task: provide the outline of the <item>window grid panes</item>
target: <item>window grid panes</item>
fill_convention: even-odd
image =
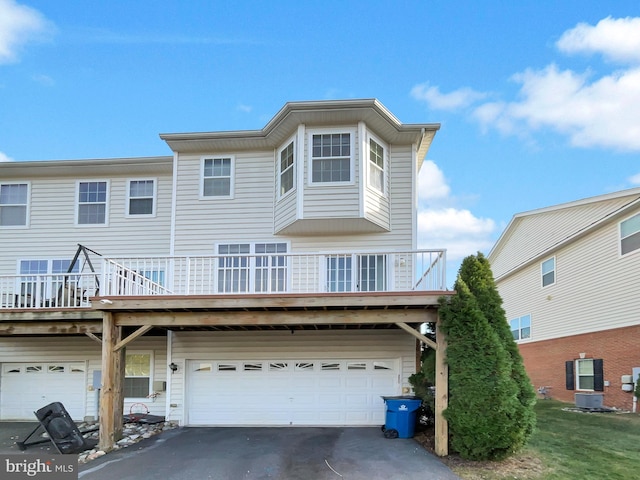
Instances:
[[[287,276],[287,257],[283,255],[272,255],[274,254],[287,252],[287,243],[261,243],[255,245],[255,292],[285,292],[287,288],[286,284]],[[259,254],[273,254],[271,255],[261,255]]]
[[[359,290],[364,292],[369,291],[386,291],[387,287],[386,255],[361,255],[358,257],[359,263],[359,278],[358,282]]]
[[[542,286],[544,287],[555,283],[555,258],[551,258],[541,263],[542,279]]]
[[[106,224],[107,191],[107,182],[79,182],[78,212],[78,224]]]
[[[133,180],[129,182],[129,215],[152,215],[154,212],[154,180]]]
[[[372,139],[370,139],[369,178],[369,185],[384,194],[384,148]]]
[[[333,134],[316,134],[312,136],[312,183],[351,182],[351,133],[335,133]]]
[[[25,226],[27,223],[28,185],[29,184],[0,184],[0,226]]]
[[[620,223],[621,249],[621,254],[624,255],[640,249],[640,214],[638,214]]]
[[[576,367],[577,389],[580,390],[594,390],[594,363],[593,359],[580,359],[575,361]]]
[[[214,197],[227,197],[231,196],[232,168],[232,158],[212,158],[210,159],[204,159],[203,182],[203,196]]]
[[[143,398],[148,396],[150,392],[151,358],[151,354],[127,354],[125,362],[124,396],[130,398]]]
[[[294,143],[292,142],[280,152],[280,195],[281,196],[293,189],[294,183]]]
[[[514,340],[521,340],[530,338],[531,334],[531,315],[526,315],[521,317],[514,319],[510,321],[510,325],[512,333]]]
[[[218,253],[221,255],[230,255],[218,258],[218,292],[224,293],[245,292],[249,292],[250,258],[250,244],[230,244],[226,245],[219,245]]]
[[[327,258],[327,292],[348,292],[352,291],[352,255],[334,255]]]

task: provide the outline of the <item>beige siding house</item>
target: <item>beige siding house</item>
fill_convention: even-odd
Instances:
[[[605,406],[633,409],[633,396],[630,389],[640,370],[640,289],[637,278],[640,267],[640,189],[636,188],[515,215],[488,257],[513,331],[531,378],[538,387],[546,387],[554,397],[568,401],[602,401]]]
[[[409,376],[415,372],[420,324],[435,320],[439,296],[446,293],[444,249],[417,250],[417,176],[438,124],[402,124],[377,99],[287,103],[261,130],[162,134],[173,154],[166,157],[0,164],[0,420],[31,420],[33,410],[54,399],[65,404],[74,418],[118,415],[141,409],[186,425],[378,425],[385,422],[382,396],[410,393]],[[79,244],[87,248],[74,265],[71,261]],[[14,406],[17,391],[23,392],[23,406]],[[124,374],[118,373],[119,361],[125,363]]]

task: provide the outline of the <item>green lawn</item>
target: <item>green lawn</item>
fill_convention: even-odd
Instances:
[[[554,480],[610,480],[618,479],[623,480],[640,478],[640,415],[627,413],[579,413],[562,410],[573,405],[550,400],[539,400],[536,406],[537,420],[537,428],[526,449],[520,454],[503,462],[461,463],[451,463],[451,467],[463,478],[469,480],[545,479]]]

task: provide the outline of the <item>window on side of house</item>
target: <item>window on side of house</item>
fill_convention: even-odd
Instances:
[[[27,225],[28,211],[29,184],[25,183],[6,183],[0,185],[0,227],[18,227]]]
[[[541,263],[542,287],[549,286],[555,284],[555,256]]]
[[[108,181],[79,181],[78,187],[77,223],[80,225],[103,225],[107,223],[107,211]]]
[[[518,341],[520,340],[529,339],[531,335],[531,315],[526,315],[510,320],[510,326],[511,330],[514,340]]]
[[[217,157],[215,158],[203,158],[202,175],[202,197],[211,198],[232,198],[234,192],[233,187],[234,165],[234,157]]]
[[[279,151],[278,165],[279,179],[278,196],[282,197],[294,189],[295,183],[295,145],[293,140],[285,147]]]
[[[622,256],[635,251],[640,250],[640,213],[625,220],[620,223],[620,250]]]
[[[124,398],[146,398],[151,392],[151,353],[132,353],[126,355],[125,365],[124,394]]]
[[[352,181],[352,137],[351,133],[319,133],[311,135],[311,184],[332,183],[348,183]]]
[[[372,139],[370,139],[369,144],[369,186],[383,195],[385,192],[384,184],[385,174],[385,156],[384,147]]]
[[[603,359],[585,358],[567,361],[565,365],[566,379],[566,390],[596,391],[604,391]]]
[[[155,216],[156,196],[156,182],[152,179],[146,179],[142,180],[128,180],[128,189],[127,216]]]

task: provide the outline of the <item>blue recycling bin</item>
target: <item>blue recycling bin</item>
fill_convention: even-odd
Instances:
[[[387,408],[383,431],[386,438],[411,438],[414,436],[417,412],[422,403],[421,399],[414,396],[397,396],[395,397],[383,397]]]

